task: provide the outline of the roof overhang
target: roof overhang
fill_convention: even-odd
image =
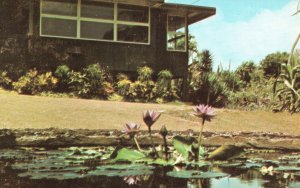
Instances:
[[[216,14],[216,8],[211,7],[207,7],[190,5],[179,4],[169,3],[164,3],[158,8],[166,10],[168,14],[174,15],[178,15],[187,16],[188,20],[187,18],[188,25],[189,25],[207,18]]]

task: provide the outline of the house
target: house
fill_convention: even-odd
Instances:
[[[35,65],[32,60],[32,66],[40,66],[44,64],[51,68],[63,63],[67,64],[75,69],[93,63],[98,62],[108,67],[112,72],[136,72],[137,67],[146,65],[151,67],[157,72],[164,69],[169,69],[177,77],[185,78],[187,74],[188,62],[188,26],[216,14],[216,8],[188,5],[167,3],[162,0],[12,0],[1,0],[0,5],[0,45],[1,49],[0,54],[12,50],[16,53],[22,53],[25,49],[28,53],[39,52],[51,53],[53,57],[42,59],[39,65]]]

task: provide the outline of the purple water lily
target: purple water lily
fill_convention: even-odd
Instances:
[[[193,108],[194,112],[193,114],[198,117],[202,119],[201,129],[198,138],[198,150],[199,150],[201,146],[202,136],[203,129],[205,121],[212,121],[210,120],[216,116],[215,109],[210,106],[201,104]],[[195,156],[197,156],[196,160],[199,161],[199,159],[198,155]]]
[[[216,114],[214,108],[210,106],[201,104],[193,108],[194,112],[195,112],[194,115],[198,117],[203,119],[203,124],[206,121],[211,121],[212,117],[213,119],[215,115],[216,117]]]
[[[148,127],[150,130],[150,128],[159,118],[161,114],[153,110],[148,110],[146,111],[145,111],[143,115],[143,119],[145,123]]]
[[[126,123],[124,126],[124,130],[121,132],[128,134],[132,139],[139,131],[140,125],[139,125],[135,123]]]

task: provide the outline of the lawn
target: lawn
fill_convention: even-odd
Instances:
[[[1,123],[0,128],[50,128],[48,127],[79,129],[79,128],[96,129],[121,129],[123,124],[127,122],[134,122],[142,124],[142,112],[148,109],[152,109],[163,112],[163,114],[157,123],[152,128],[159,129],[164,123],[170,130],[185,130],[190,129],[199,130],[198,122],[196,118],[191,115],[192,111],[190,105],[182,104],[148,104],[121,102],[116,102],[93,100],[89,100],[65,98],[56,98],[20,95],[3,91],[0,91],[0,99],[1,103],[0,114]],[[208,122],[205,127],[204,131],[229,131],[278,132],[296,135],[300,135],[300,114],[291,115],[287,113],[279,113],[275,114],[271,112],[259,111],[248,112],[244,111],[223,109],[217,109],[217,116],[212,122]],[[142,126],[144,130],[147,127]]]

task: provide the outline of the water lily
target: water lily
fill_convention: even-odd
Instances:
[[[143,119],[146,125],[148,126],[148,127],[150,131],[151,126],[158,120],[161,114],[153,110],[149,110],[145,111],[143,115]]]
[[[193,114],[198,117],[202,119],[201,130],[198,137],[198,147],[197,145],[198,151],[200,151],[201,144],[202,138],[202,134],[205,121],[212,121],[210,120],[216,116],[216,114],[214,108],[210,106],[202,104],[199,105],[193,108],[194,113]],[[199,156],[197,154],[196,159],[199,160]]]
[[[121,132],[128,134],[132,139],[139,131],[140,125],[139,125],[135,123],[126,123],[124,126],[124,130]]]
[[[140,146],[135,136],[139,131],[140,125],[139,125],[135,123],[126,123],[124,126],[124,130],[122,132],[127,134],[131,137],[129,138],[132,138],[136,144],[137,147],[140,152],[141,150]]]
[[[148,128],[148,131],[152,146],[154,152],[157,157],[158,155],[158,154],[155,148],[151,132],[151,127],[159,118],[161,114],[153,110],[148,110],[143,113],[143,119]]]
[[[216,114],[214,108],[210,106],[201,104],[193,108],[194,112],[194,115],[198,117],[203,119],[203,125],[205,121],[211,121],[212,117],[213,119],[215,115],[216,117]]]
[[[164,147],[165,159],[168,160],[168,150],[167,141],[166,137],[168,133],[168,131],[165,125],[164,124],[161,128],[159,134],[160,132],[160,134],[163,138],[164,143]]]
[[[124,177],[124,181],[129,185],[134,185],[138,183],[140,181],[141,181],[140,177],[138,176],[131,176],[127,177]]]

